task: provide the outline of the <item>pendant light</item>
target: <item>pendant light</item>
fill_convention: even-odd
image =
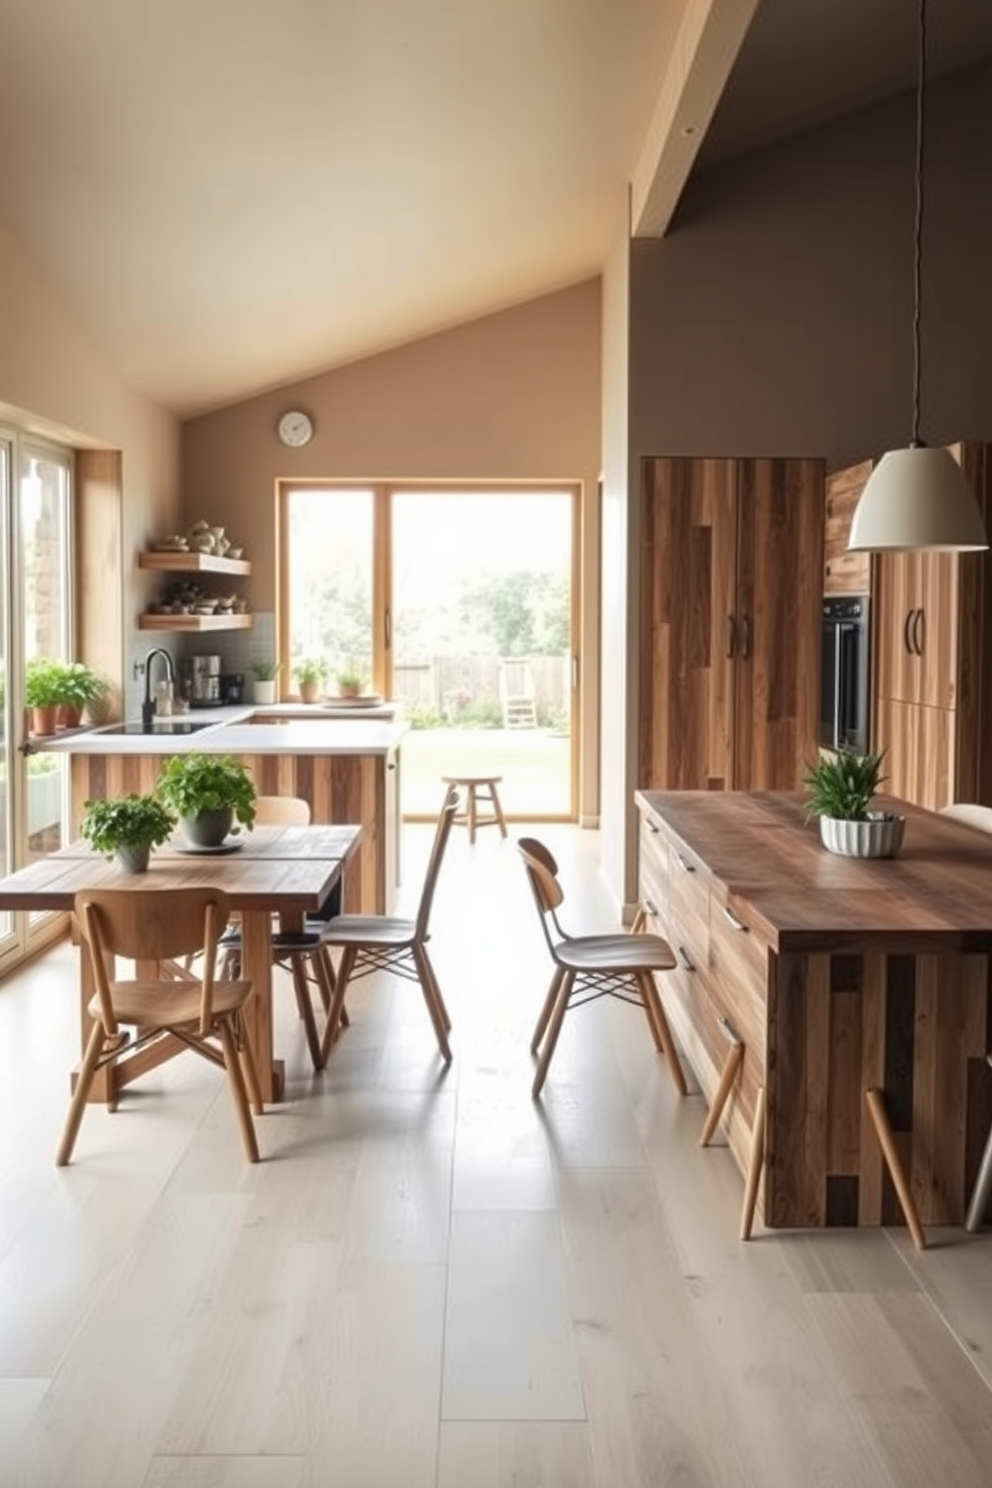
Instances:
[[[920,438],[921,322],[925,63],[926,57],[926,0],[919,0],[919,48],[916,111],[916,205],[914,239],[913,410],[912,438],[909,447],[884,454],[866,484],[852,519],[849,550],[932,550],[959,551],[983,549],[989,546],[979,507],[959,465],[944,447],[927,447]]]

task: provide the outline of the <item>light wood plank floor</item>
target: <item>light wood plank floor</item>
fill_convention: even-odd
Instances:
[[[278,1044],[287,1057],[291,1099],[258,1121],[264,1163],[245,1165],[221,1075],[190,1055],[149,1076],[115,1113],[88,1111],[70,1169],[52,1165],[76,1043],[75,963],[66,944],[0,986],[0,1488],[657,1488],[808,1488],[987,1488],[992,1481],[992,1233],[931,1232],[932,1249],[917,1255],[904,1232],[758,1233],[749,1246],[736,1241],[743,1183],[726,1149],[699,1150],[702,1098],[678,1099],[637,1010],[600,1001],[568,1017],[541,1106],[530,1102],[529,1034],[548,979],[547,954],[513,843],[483,833],[473,850],[457,831],[439,884],[433,950],[453,1021],[454,1065],[444,1072],[417,989],[381,978],[362,983],[350,999],[352,1023],[323,1075],[314,1076],[288,986],[281,990]],[[562,862],[570,925],[615,929],[597,874],[597,833],[539,828]],[[430,828],[406,828],[408,901],[415,900]]]

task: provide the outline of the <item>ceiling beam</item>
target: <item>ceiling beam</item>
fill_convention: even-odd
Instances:
[[[700,146],[758,4],[760,0],[687,0],[685,11],[634,174],[631,193],[631,230],[634,237],[662,237],[667,229]]]

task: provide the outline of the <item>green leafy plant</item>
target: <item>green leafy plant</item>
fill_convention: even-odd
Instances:
[[[176,815],[164,801],[154,794],[141,795],[133,793],[123,797],[91,800],[85,802],[80,832],[95,850],[109,857],[122,848],[154,847],[168,840],[177,823]]]
[[[364,685],[364,677],[357,669],[350,667],[344,667],[335,672],[335,682],[341,692],[360,692]]]
[[[280,662],[269,660],[256,660],[251,663],[251,671],[256,680],[263,681],[275,681],[283,667]]]
[[[808,792],[806,804],[807,819],[813,816],[824,816],[840,820],[867,820],[870,804],[885,777],[881,774],[884,752],[861,754],[848,747],[842,747],[837,753],[824,755],[807,768],[803,780]]]
[[[254,826],[256,789],[249,769],[232,756],[212,755],[194,751],[169,758],[158,780],[155,792],[182,818],[194,818],[203,814],[233,809],[236,820],[249,830]]]
[[[82,662],[75,661],[63,664],[56,664],[61,674],[61,703],[76,707],[82,710],[103,700],[109,689],[109,684],[94,671]]]
[[[317,684],[326,681],[328,674],[328,665],[325,659],[320,658],[304,657],[293,665],[293,677],[303,686]]]
[[[48,658],[35,658],[27,663],[25,675],[25,701],[28,707],[35,708],[57,707],[65,700],[63,694],[63,681],[64,665]]]

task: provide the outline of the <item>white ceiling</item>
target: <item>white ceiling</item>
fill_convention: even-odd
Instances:
[[[185,417],[581,281],[599,272],[618,228],[631,182],[658,231],[687,173],[756,0],[0,0],[0,212],[127,383]],[[748,42],[754,67],[733,77],[706,148],[716,158],[797,127],[830,113],[856,77],[855,103],[913,81],[916,6],[909,0],[761,0]],[[881,19],[835,80],[820,78],[825,37],[864,22],[864,10]],[[753,88],[751,76],[796,46],[796,11],[814,48],[783,89]],[[992,30],[991,0],[933,0],[945,32],[966,21],[984,37]],[[888,70],[865,66],[862,52],[900,56]],[[892,29],[910,34],[901,51],[890,46]],[[694,110],[691,143],[679,100]]]

